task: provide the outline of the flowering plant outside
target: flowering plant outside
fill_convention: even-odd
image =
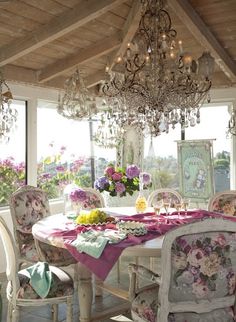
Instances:
[[[121,197],[127,194],[132,195],[134,191],[139,191],[140,187],[140,183],[142,183],[143,189],[148,188],[151,184],[151,177],[148,173],[140,172],[140,169],[135,165],[130,165],[126,168],[117,168],[113,165],[109,165],[104,171],[104,176],[98,178],[95,182],[95,189],[99,190],[100,192],[107,191],[111,196],[115,196],[119,195]]]

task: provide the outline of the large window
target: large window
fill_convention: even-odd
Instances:
[[[1,152],[0,157],[0,206],[7,206],[9,198],[12,192],[25,183],[26,173],[26,102],[22,101],[14,100],[12,103],[12,107],[16,109],[18,114],[16,126],[10,136],[10,139],[8,143],[0,143],[0,148]]]
[[[110,151],[97,147],[92,140],[94,131],[96,130],[96,123],[89,121],[76,121],[67,119],[59,115],[57,112],[55,104],[49,104],[42,102],[38,108],[37,121],[38,129],[37,133],[38,141],[37,151],[38,169],[38,178],[37,180],[38,186],[48,192],[49,198],[56,198],[60,196],[65,186],[69,183],[74,182],[80,186],[85,187],[92,187],[94,181],[101,173],[104,169],[107,163],[115,160],[115,150]]]
[[[230,139],[227,138],[226,131],[229,117],[228,108],[227,106],[210,106],[201,108],[201,122],[194,127],[190,127],[184,130],[186,140],[209,139],[213,139],[214,167],[215,192],[230,189]],[[163,133],[158,137],[152,139],[153,144],[150,148],[150,138],[146,138],[145,143],[145,155],[144,166],[145,170],[150,171],[154,179],[154,188],[167,187],[178,189],[178,185],[179,180],[177,162],[177,145],[176,141],[181,139],[181,130],[179,125],[173,130],[172,128],[168,134]]]

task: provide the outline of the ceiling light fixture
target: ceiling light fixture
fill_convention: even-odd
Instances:
[[[85,86],[83,79],[78,69],[65,81],[64,88],[65,88],[64,95],[59,94],[57,110],[60,115],[69,119],[78,120],[88,119],[97,112],[96,107],[95,99]]]
[[[101,91],[105,98],[108,105],[112,110],[112,116],[121,127],[127,124],[131,124],[139,126],[153,136],[157,136],[162,132],[168,133],[170,125],[173,129],[178,122],[183,127],[194,126],[200,122],[200,107],[206,100],[210,101],[209,92],[212,83],[211,79],[214,68],[214,59],[208,52],[204,52],[201,57],[196,60],[188,53],[184,51],[182,41],[177,41],[177,32],[172,26],[171,18],[164,5],[166,1],[160,0],[141,0],[143,7],[143,11],[138,29],[132,42],[128,43],[127,50],[123,57],[118,57],[112,72],[108,66],[106,67],[107,79],[101,87]]]
[[[0,141],[1,141],[5,143],[9,142],[10,136],[10,134],[16,123],[17,119],[17,113],[16,109],[11,107],[11,105],[13,97],[11,91],[4,78],[2,72],[0,72]]]

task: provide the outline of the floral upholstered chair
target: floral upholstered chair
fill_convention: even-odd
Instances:
[[[74,260],[66,249],[61,249],[39,242],[35,246],[35,241],[32,234],[32,226],[39,220],[46,216],[50,215],[49,204],[47,195],[42,189],[27,185],[20,188],[11,195],[10,200],[10,208],[13,224],[16,243],[19,253],[20,265],[24,263],[29,264],[36,263],[39,259],[50,263],[57,266],[65,266],[76,263],[76,260]],[[42,252],[38,252],[40,248]]]
[[[160,200],[164,200],[162,201],[168,200],[170,203],[170,207],[173,208],[174,208],[176,203],[179,204],[183,203],[182,202],[182,198],[181,196],[176,190],[172,189],[165,188],[161,188],[154,191],[149,195],[148,200],[148,206],[150,207],[154,206],[155,202],[159,201]]]
[[[56,267],[50,266],[46,263],[40,262],[32,266],[33,269],[36,270],[36,265],[40,268],[44,267],[47,278],[44,282],[44,285],[41,281],[39,284],[35,277],[42,279],[42,269],[38,276],[34,275],[34,280],[36,283],[32,282],[33,274],[30,274],[29,268],[18,271],[19,264],[18,261],[18,252],[11,234],[2,218],[0,218],[0,236],[2,240],[5,253],[7,266],[6,271],[8,282],[6,290],[8,302],[8,311],[7,322],[19,322],[19,311],[21,306],[28,307],[41,306],[50,304],[52,305],[53,321],[57,321],[58,304],[65,302],[67,305],[67,315],[66,322],[72,322],[72,301],[74,292],[73,281],[71,277],[64,271]],[[47,289],[43,286],[48,282]],[[35,286],[40,285],[40,288]]]
[[[236,216],[236,190],[226,190],[228,191],[224,191],[217,193],[214,195],[212,197],[209,201],[208,206],[208,210],[220,213],[227,215]]]
[[[129,265],[131,279],[130,286],[130,292],[132,321],[137,322],[211,322],[219,321],[230,322],[235,321],[235,309],[234,311],[235,297],[236,267],[236,222],[223,219],[208,219],[183,226],[173,230],[166,234],[164,238],[162,250],[162,264],[160,276],[145,267],[132,264]],[[141,289],[137,289],[136,282],[137,276],[148,280],[150,283]]]
[[[11,195],[9,203],[10,205],[10,210],[13,223],[14,233],[21,260],[23,262],[30,263],[39,261],[38,255],[34,243],[34,239],[32,233],[32,227],[34,223],[46,216],[50,215],[49,205],[46,193],[40,189],[32,186],[27,185],[22,187],[21,187]]]

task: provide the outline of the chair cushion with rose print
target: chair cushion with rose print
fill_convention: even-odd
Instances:
[[[11,195],[9,203],[14,229],[15,238],[17,243],[20,254],[22,258],[30,262],[38,261],[38,256],[35,247],[34,243],[34,239],[31,232],[32,231],[32,227],[37,221],[50,214],[49,205],[46,193],[40,189],[32,186],[28,185],[21,187]]]
[[[153,191],[149,196],[147,202],[148,200],[148,206],[152,207],[155,203],[156,202],[160,200],[164,200],[162,201],[169,200],[170,202],[170,206],[171,208],[175,208],[175,204],[181,204],[182,202],[182,196],[176,191],[174,189],[162,188],[163,189],[158,189]]]
[[[83,189],[86,193],[87,198],[86,199],[85,201],[81,202],[83,210],[84,209],[92,209],[105,207],[105,205],[103,197],[100,192],[99,192],[92,188],[83,188]]]
[[[236,216],[236,190],[230,190],[226,191],[223,191],[216,194],[210,199],[208,205],[208,209],[209,211],[213,211],[227,215],[234,216]]]
[[[136,284],[132,279],[135,274],[141,277],[148,276],[149,281],[153,283],[136,291],[131,288],[131,294],[134,294],[131,306],[132,318],[134,322],[154,322],[158,321],[165,322],[213,322],[218,321],[231,322],[235,321],[234,311],[233,307],[235,299],[236,289],[236,223],[221,219],[208,219],[201,222],[197,222],[174,229],[165,235],[162,250],[162,267],[161,274],[162,278],[148,269],[139,265],[135,267],[133,263],[129,265],[132,270],[131,281],[131,286]]]
[[[72,295],[74,291],[73,282],[72,278],[64,271],[58,268],[53,266],[49,266],[50,270],[52,273],[52,281],[50,289],[46,297],[47,298],[58,297]],[[18,272],[20,287],[18,294],[18,298],[21,299],[39,299],[40,297],[31,285],[30,283],[30,279],[29,274],[28,274],[26,269],[25,269]],[[11,289],[11,283],[9,282],[7,287],[8,287],[9,294],[11,294],[10,287]]]

